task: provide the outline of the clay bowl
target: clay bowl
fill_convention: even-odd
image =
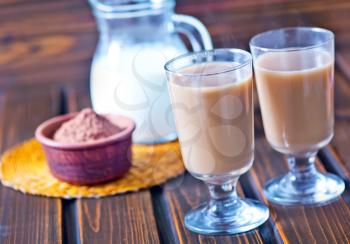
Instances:
[[[55,131],[65,122],[74,117],[78,113],[72,113],[66,115],[58,116],[48,120],[41,124],[36,130],[35,135],[38,141],[42,144],[51,173],[58,179],[72,184],[81,185],[90,185],[107,182],[119,178],[130,169],[132,157],[131,155],[132,133],[135,128],[135,123],[130,119],[124,116],[118,115],[104,115],[104,116],[124,130],[107,138],[100,139],[93,142],[71,144],[67,144],[55,141],[52,139]]]

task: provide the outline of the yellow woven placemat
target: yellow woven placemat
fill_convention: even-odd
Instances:
[[[123,178],[107,183],[94,186],[79,186],[73,185],[60,181],[52,176],[49,170],[42,147],[38,141],[31,139],[5,152],[1,159],[0,178],[3,185],[19,190],[25,193],[54,197],[70,198],[93,197],[98,197],[112,195],[129,191],[135,191],[160,184],[171,178],[179,175],[184,172],[184,168],[181,158],[178,142],[148,146],[144,145],[133,145],[133,161],[131,169]]]

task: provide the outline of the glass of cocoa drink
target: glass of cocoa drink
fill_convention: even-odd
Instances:
[[[237,49],[217,49],[215,50],[185,54],[167,62],[165,66],[173,111],[181,148],[181,152],[186,169],[195,177],[205,182],[209,188],[210,196],[210,201],[189,212],[185,217],[185,224],[188,229],[201,234],[233,234],[248,231],[257,227],[267,220],[269,213],[266,206],[254,200],[242,199],[237,196],[236,189],[238,178],[251,168],[254,158],[253,100],[252,91],[253,84],[251,55],[245,51]]]
[[[253,37],[250,42],[250,47],[253,57],[255,75],[265,134],[270,145],[277,151],[286,155],[290,171],[285,175],[268,181],[264,187],[264,192],[269,201],[279,204],[291,205],[298,204],[323,204],[340,196],[344,189],[344,181],[333,174],[319,172],[315,166],[316,155],[318,151],[329,143],[333,136],[334,115],[334,34],[329,30],[318,28],[296,27],[273,30],[261,33]]]

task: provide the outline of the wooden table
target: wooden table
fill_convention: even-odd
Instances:
[[[319,169],[339,174],[347,183],[347,189],[339,200],[323,207],[283,207],[269,204],[262,194],[262,187],[265,181],[287,171],[287,166],[281,155],[271,149],[264,137],[258,109],[256,119],[256,159],[253,167],[240,181],[240,194],[263,201],[270,207],[271,216],[265,224],[257,229],[241,235],[212,237],[194,234],[184,228],[183,217],[186,212],[209,197],[204,185],[187,174],[158,187],[138,192],[100,199],[66,200],[31,196],[0,186],[0,243],[186,243],[289,243],[350,243],[350,193],[349,189],[350,169],[350,0],[271,0],[267,1],[249,0],[180,0],[177,6],[177,12],[196,16],[205,23],[213,37],[216,47],[237,47],[246,48],[250,37],[260,31],[284,26],[311,25],[328,28],[336,32],[336,66],[335,81],[336,117],[335,136],[330,145],[319,153],[317,165]],[[33,136],[34,129],[42,121],[55,115],[77,110],[90,105],[88,87],[90,62],[97,40],[96,26],[86,0],[0,0],[0,150],[3,151],[16,143]]]

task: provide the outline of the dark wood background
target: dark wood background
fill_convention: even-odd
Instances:
[[[208,198],[204,185],[187,174],[158,187],[148,190],[100,199],[66,200],[30,196],[0,186],[0,243],[230,243],[350,243],[350,194],[349,190],[350,170],[350,0],[182,0],[177,2],[177,12],[198,17],[208,28],[214,40],[215,47],[236,47],[247,48],[249,38],[259,32],[269,29],[288,26],[318,26],[330,29],[336,33],[336,119],[335,136],[331,144],[321,151],[317,162],[319,169],[339,174],[347,183],[347,188],[341,199],[322,207],[283,207],[269,204],[271,217],[262,227],[242,235],[213,237],[194,234],[184,229],[183,218],[186,211]],[[77,110],[89,105],[89,67],[97,40],[96,26],[86,0],[0,0],[0,151],[33,136],[34,129],[42,121],[55,115]],[[287,166],[281,155],[273,151],[265,140],[258,109],[256,123],[256,158],[253,168],[240,181],[240,194],[263,201],[268,204],[261,192],[264,181],[287,171]]]

